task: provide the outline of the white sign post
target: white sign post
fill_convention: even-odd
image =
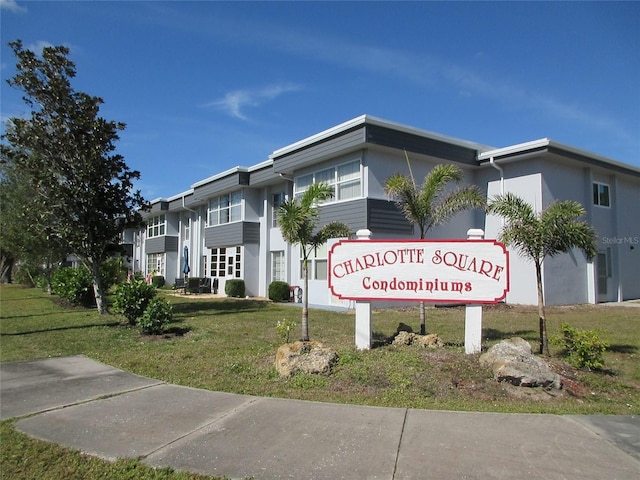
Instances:
[[[481,350],[482,326],[482,321],[483,315],[482,304],[470,304],[465,306],[465,339],[464,343],[465,347],[465,353],[468,354],[479,353]],[[471,229],[467,231],[467,236],[468,240],[480,240],[484,239],[484,231],[481,229]]]
[[[371,317],[371,303],[368,301],[355,301],[355,308],[356,319],[355,324],[355,341],[357,349],[370,349],[372,342]],[[367,229],[356,231],[357,240],[370,240],[371,231]]]
[[[471,239],[467,240],[397,240],[386,241],[369,239],[370,231],[358,231],[358,240],[340,240],[331,247],[328,256],[329,277],[328,282],[332,294],[341,299],[356,300],[356,348],[371,348],[370,300],[416,301],[469,304],[496,303],[504,300],[509,289],[509,262],[508,253],[504,245],[494,240]]]

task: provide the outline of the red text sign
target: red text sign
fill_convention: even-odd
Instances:
[[[332,294],[342,299],[365,300],[409,300],[433,302],[496,303],[504,300],[509,289],[509,254],[502,243],[492,240],[420,240],[398,241],[368,240],[340,240],[332,246],[328,255],[328,281]]]

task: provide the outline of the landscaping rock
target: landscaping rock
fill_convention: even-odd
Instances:
[[[444,343],[437,334],[430,334],[426,335],[417,335],[416,341],[414,342],[423,347],[430,348],[440,348],[444,347]]]
[[[530,344],[522,338],[516,337],[499,342],[488,351],[480,356],[479,360],[481,365],[491,368],[494,374],[494,378],[499,381],[505,381],[517,386],[530,387],[553,387],[557,389],[561,388],[560,376],[552,371],[542,359],[532,354]]]
[[[415,333],[404,331],[400,331],[393,340],[392,344],[395,346],[412,345],[415,335]]]
[[[337,352],[331,349],[324,347],[321,343],[315,342],[308,342],[296,341],[298,342],[284,344],[277,349],[275,365],[280,376],[289,377],[298,373],[319,374],[330,374],[337,361],[338,357]]]
[[[394,346],[415,345],[428,348],[440,348],[444,346],[444,344],[437,334],[421,335],[412,332],[400,331],[394,339],[392,343]]]

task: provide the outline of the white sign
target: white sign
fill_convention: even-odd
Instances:
[[[328,254],[329,284],[332,294],[342,299],[361,300],[408,300],[432,302],[487,303],[496,303],[504,300],[509,289],[509,253],[502,243],[492,240],[414,240],[394,241],[372,240],[341,240],[333,245]]]

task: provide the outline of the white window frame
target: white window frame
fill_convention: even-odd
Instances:
[[[279,226],[278,219],[278,211],[280,207],[286,200],[286,195],[284,192],[272,194],[271,200],[272,212],[272,227],[275,228]]]
[[[228,247],[210,248],[210,277],[238,278],[242,278],[243,266],[243,247],[239,245],[234,247]]]
[[[184,225],[183,230],[183,241],[185,242],[189,242],[190,240],[190,229],[191,219],[187,218],[183,225]]]
[[[611,190],[610,185],[600,182],[593,182],[593,204],[600,207],[607,208],[611,208]],[[606,193],[606,204],[603,203],[603,196],[604,198]]]
[[[219,248],[211,248],[210,265],[210,277],[226,277],[226,261],[227,251],[226,247],[221,247]]]
[[[152,253],[147,255],[146,271],[147,275],[153,274],[163,276],[165,276],[166,254],[164,253]]]
[[[309,256],[307,266],[308,264],[308,278],[311,280],[328,280],[328,249],[327,242],[313,249]],[[302,248],[300,248],[300,269],[299,278],[303,280],[303,257]]]
[[[286,273],[285,252],[281,250],[279,251],[271,251],[271,281],[286,281]]]
[[[356,161],[352,161],[344,164],[339,165],[336,169],[336,178],[335,197],[337,201],[355,198],[362,198],[362,169],[359,159],[356,164],[358,164],[357,173],[352,172],[341,175],[341,170],[345,170],[356,163]],[[358,193],[355,195],[351,195],[345,198],[342,193],[344,187],[354,187],[356,184],[358,187]]]
[[[294,178],[294,198],[300,198],[312,183],[325,183],[332,187],[334,191],[334,196],[322,203],[330,203],[353,199],[362,198],[362,169],[361,158],[350,161],[302,175]],[[347,191],[344,187],[349,187],[354,188],[357,184],[358,190],[357,195],[350,195],[345,197],[343,193]],[[341,175],[341,170],[343,171],[357,163],[358,168],[353,172]]]
[[[147,220],[147,238],[152,238],[166,235],[166,216],[167,215],[163,214],[152,217]]]
[[[208,203],[207,218],[207,226],[213,226],[242,221],[242,191],[238,191],[223,195],[210,199]]]

